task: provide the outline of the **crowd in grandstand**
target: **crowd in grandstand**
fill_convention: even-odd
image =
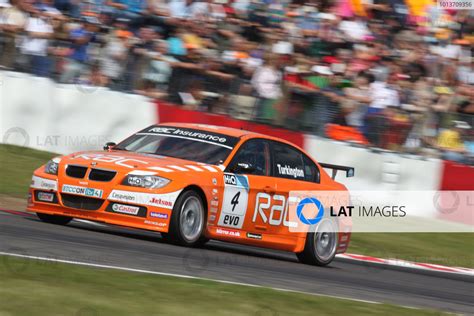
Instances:
[[[28,72],[64,83],[107,87],[115,90],[141,94],[193,109],[210,111],[311,132],[335,139],[424,155],[434,155],[461,162],[472,163],[474,154],[473,126],[474,122],[474,72],[472,54],[474,43],[474,18],[472,10],[442,10],[431,0],[341,0],[292,3],[282,0],[0,0],[0,68]]]

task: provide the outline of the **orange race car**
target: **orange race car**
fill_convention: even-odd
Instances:
[[[344,186],[333,179],[337,170],[345,170],[349,177],[353,175],[353,168],[324,164],[317,164],[303,150],[284,140],[242,130],[200,124],[163,124],[148,127],[118,144],[107,143],[103,151],[81,152],[54,158],[34,172],[29,192],[28,211],[37,213],[38,217],[46,222],[64,225],[77,218],[160,232],[166,240],[185,246],[196,246],[212,239],[295,252],[302,263],[325,265],[332,261],[336,253],[345,252],[349,244],[350,232],[318,231],[292,232],[289,228],[292,223],[288,216],[289,192],[293,190],[347,190]],[[332,179],[322,168],[333,168]]]

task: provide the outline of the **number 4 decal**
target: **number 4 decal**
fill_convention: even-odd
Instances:
[[[224,176],[224,197],[221,206],[221,210],[218,223],[219,226],[235,228],[239,229],[243,226],[247,209],[249,189],[248,179],[247,176],[242,175],[226,174]]]
[[[231,201],[232,208],[232,212],[234,212],[236,206],[238,205],[239,201],[240,193],[242,192],[239,192],[241,191],[237,192],[234,196]]]

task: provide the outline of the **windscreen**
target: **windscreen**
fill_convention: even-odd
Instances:
[[[238,138],[222,134],[199,130],[179,127],[159,126],[152,126],[135,134],[113,148],[116,150],[124,150],[134,152],[152,154],[177,158],[210,164],[220,164],[226,159],[238,141]]]

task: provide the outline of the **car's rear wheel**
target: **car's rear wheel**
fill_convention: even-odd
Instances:
[[[71,217],[62,216],[58,215],[52,215],[41,213],[36,213],[39,219],[44,222],[54,224],[61,225],[65,225],[69,223],[72,219]]]
[[[194,247],[204,244],[207,240],[204,235],[204,230],[206,219],[206,212],[202,198],[195,190],[189,190],[182,193],[178,198],[175,204],[170,221],[170,228],[168,233],[163,235],[164,239],[171,241],[183,246]]]
[[[296,254],[300,262],[313,265],[324,266],[330,263],[335,258],[337,247],[337,241],[338,235],[336,231],[335,221],[330,219],[323,219],[316,228],[314,232],[308,232],[304,250],[301,252]]]

